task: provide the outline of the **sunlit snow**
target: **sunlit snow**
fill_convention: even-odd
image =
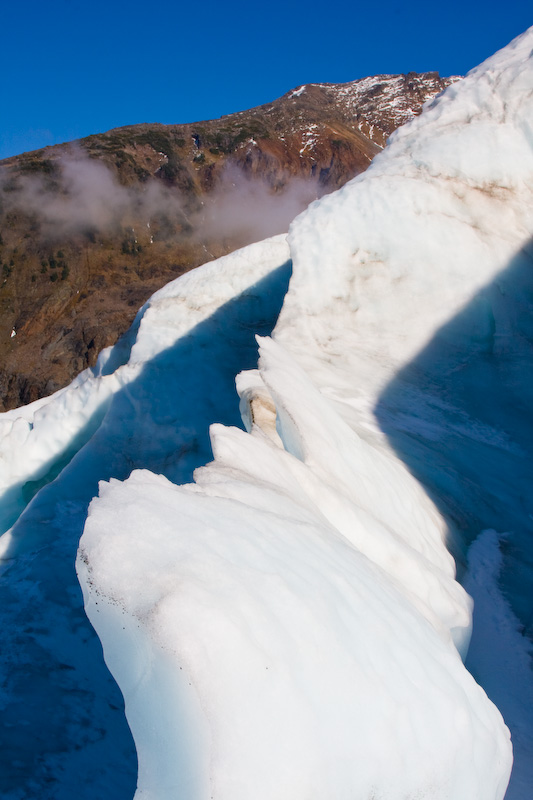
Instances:
[[[0,417],[4,527],[2,621],[6,678],[1,695],[6,729],[3,797],[104,798],[141,799],[220,800],[406,800],[528,800],[533,779],[531,648],[533,550],[531,546],[532,360],[531,290],[533,211],[533,28],[426,107],[423,114],[397,133],[363,176],[314,204],[294,222],[289,232],[202,267],[163,288],[142,308],[129,334],[64,391]],[[87,613],[103,645],[105,658],[124,696],[138,761],[122,715],[120,701],[83,612],[73,564],[82,531],[76,562]],[[507,793],[512,758],[510,736],[499,711],[511,729],[516,759]],[[456,569],[476,603],[472,633],[472,600],[455,577]]]

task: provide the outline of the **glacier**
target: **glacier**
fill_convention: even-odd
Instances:
[[[533,219],[533,37],[532,28],[425,107],[422,115],[397,132],[365,173],[300,214],[288,232],[192,271],[156,293],[140,311],[129,334],[63,391],[0,417],[0,479],[3,493],[2,582],[4,764],[1,794],[10,800],[69,797],[222,800],[305,798],[527,800],[533,783],[532,580],[531,410]],[[103,663],[98,642],[84,616],[83,606],[103,646],[106,663],[121,689],[134,746],[124,720],[119,693]]]

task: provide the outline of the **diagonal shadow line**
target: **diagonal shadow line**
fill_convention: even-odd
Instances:
[[[456,559],[459,578],[465,575],[467,550],[483,529],[494,529],[505,535],[499,541],[503,564],[499,577],[500,588],[511,607],[524,636],[523,653],[531,652],[529,642],[533,637],[533,391],[533,238],[492,281],[474,296],[386,386],[373,409],[378,422],[398,456],[421,483],[449,523],[449,547]],[[505,717],[513,735],[522,736],[522,723],[513,728],[517,705],[508,701],[511,678],[503,674],[497,685],[483,686]],[[524,698],[533,686],[531,672],[526,668]],[[490,642],[487,650],[498,651],[499,641]],[[525,766],[517,763],[515,746],[515,772]],[[476,613],[484,613],[474,609],[474,632],[476,636]],[[487,621],[478,619],[485,630]],[[527,727],[531,736],[531,719]],[[511,787],[508,796],[515,796]]]
[[[533,239],[492,282],[481,290],[452,320],[440,328],[423,350],[393,378],[381,394],[374,410],[378,422],[398,455],[428,491],[450,523],[450,546],[461,569],[469,545],[484,527],[511,532],[504,547],[506,564],[502,578],[504,587],[514,598],[513,606],[529,635],[533,635],[533,548],[530,537],[533,508],[533,495],[530,489],[533,472],[533,258]],[[524,590],[516,597],[517,579],[524,584]]]
[[[193,470],[212,459],[208,428],[212,422],[241,426],[234,377],[240,370],[257,367],[256,333],[268,336],[274,327],[288,287],[292,263],[287,262],[223,307],[166,350],[147,362],[138,376],[115,395],[99,428],[54,481],[39,491],[14,526],[7,556],[12,559],[0,586],[0,623],[3,631],[4,705],[0,737],[0,793],[5,797],[50,799],[125,800],[134,796],[137,766],[133,741],[125,719],[122,698],[103,661],[100,643],[84,614],[83,601],[73,563],[91,499],[98,492],[98,480],[126,479],[133,469],[147,468],[180,483],[191,481]]]

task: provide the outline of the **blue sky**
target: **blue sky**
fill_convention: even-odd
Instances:
[[[447,3],[384,1],[377,3],[350,2],[286,4],[273,0],[270,4],[239,0],[228,2],[146,2],[56,0],[4,1],[0,22],[0,158],[128,124],[144,122],[180,123],[208,119],[268,102],[303,82],[343,82],[373,74],[437,70],[443,75],[464,73],[533,24],[532,0],[512,0],[504,3],[451,0]]]

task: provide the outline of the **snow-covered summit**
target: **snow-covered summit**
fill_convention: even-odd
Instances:
[[[343,108],[347,118],[351,117],[359,120],[359,129],[382,147],[389,135],[395,130],[418,115],[423,104],[432,99],[450,85],[461,80],[461,76],[441,77],[435,72],[430,73],[409,73],[405,75],[381,75],[363,78],[344,84],[312,84],[321,88],[325,93],[339,108]]]

